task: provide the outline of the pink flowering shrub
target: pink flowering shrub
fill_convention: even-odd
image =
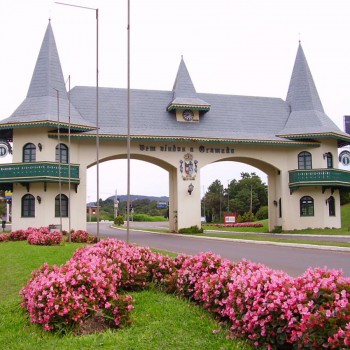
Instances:
[[[83,230],[76,230],[78,231],[73,231],[71,234],[71,240],[72,242],[81,243],[87,243],[89,239],[89,233]]]
[[[17,231],[13,231],[9,234],[11,242],[12,241],[18,241],[27,240],[27,238],[30,232],[27,230],[15,230]]]
[[[239,222],[241,223],[217,224],[211,224],[212,226],[221,227],[263,227],[263,224],[260,222]]]
[[[10,240],[10,235],[5,233],[1,233],[0,236],[0,242],[6,242]]]
[[[238,263],[233,263],[209,253],[186,258],[178,272],[178,292],[182,295],[192,299],[214,314],[219,320],[228,322],[233,337],[247,338],[257,347],[271,349],[306,348],[311,349],[328,348],[332,349],[347,348],[350,342],[350,308],[349,304],[350,294],[350,280],[343,277],[340,271],[314,270],[309,270],[300,279],[295,279],[283,272],[271,270],[263,265],[254,263],[244,260]]]
[[[33,277],[21,291],[22,299],[22,306],[28,310],[31,322],[41,324],[45,330],[66,329],[80,324],[90,315],[100,310],[106,318],[113,321],[114,326],[118,327],[128,323],[130,312],[133,308],[133,299],[129,296],[124,295],[123,291],[144,288],[152,280],[160,284],[165,279],[165,275],[169,274],[167,267],[171,266],[170,259],[151,252],[148,248],[135,247],[118,240],[106,240],[94,245],[78,249],[70,260],[64,265],[60,267],[49,267],[46,263],[37,271],[33,273]]]
[[[343,277],[341,271],[334,270],[318,269],[309,269],[300,277],[296,279],[296,287],[300,292],[299,302],[297,306],[299,313],[299,317],[298,321],[292,328],[291,341],[302,348],[317,348],[321,347],[334,349],[345,348],[350,348],[350,279]]]
[[[55,231],[51,232],[48,227],[42,227],[38,229],[34,228],[28,228],[27,231],[28,234],[27,239],[28,243],[34,245],[44,245],[48,246],[55,245],[59,245],[62,241],[62,233],[58,231]]]

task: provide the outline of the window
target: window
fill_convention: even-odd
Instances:
[[[68,198],[66,195],[62,194],[61,195],[57,195],[55,198],[55,217],[68,217]],[[61,212],[60,210],[61,207]]]
[[[305,196],[300,199],[300,216],[314,216],[314,201],[312,197],[308,196]]]
[[[36,160],[36,146],[32,143],[27,143],[23,148],[23,162],[35,162]]]
[[[57,145],[56,148],[56,162],[64,163],[68,163],[68,147],[64,144],[60,143],[62,144]]]
[[[22,201],[21,205],[22,205],[21,209],[21,213],[22,217],[35,217],[35,200],[34,196],[30,194],[27,194],[22,197]]]
[[[326,154],[327,164],[327,168],[333,168],[333,157],[331,153],[329,152],[327,153]]]
[[[331,196],[327,199],[329,214],[329,216],[335,216],[335,200],[333,196]]]
[[[298,169],[302,170],[311,169],[312,169],[312,158],[310,153],[305,151],[301,152],[300,152],[298,156]]]
[[[278,202],[279,208],[279,218],[283,217],[282,216],[282,202],[280,197]]]

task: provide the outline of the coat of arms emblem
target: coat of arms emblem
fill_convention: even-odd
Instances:
[[[184,180],[194,180],[196,176],[197,172],[197,166],[198,162],[197,160],[193,160],[193,155],[189,153],[188,153],[184,155],[184,160],[180,160],[180,171]]]

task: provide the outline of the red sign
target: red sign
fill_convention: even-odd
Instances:
[[[236,213],[231,213],[229,214],[224,214],[224,223],[227,224],[232,224],[236,223],[236,219],[237,215]]]

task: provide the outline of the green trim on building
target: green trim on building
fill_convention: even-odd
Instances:
[[[19,183],[42,182],[51,182],[58,183],[56,182],[69,183],[69,171],[70,173],[70,182],[76,184],[80,184],[79,171],[79,165],[73,164],[65,164],[54,162],[35,162],[31,163],[18,163],[0,164],[0,183]]]

